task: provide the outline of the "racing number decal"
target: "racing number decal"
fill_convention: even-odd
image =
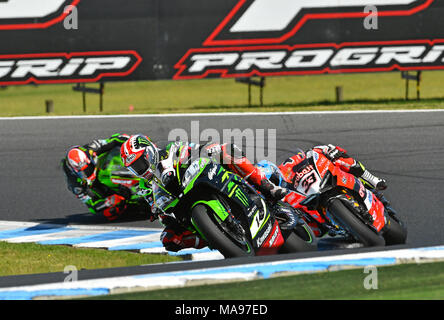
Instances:
[[[314,171],[304,179],[301,184],[304,189],[304,193],[307,193],[310,188],[317,180],[315,172]]]

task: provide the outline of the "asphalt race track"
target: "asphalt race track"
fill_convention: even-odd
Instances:
[[[389,180],[389,188],[385,194],[408,226],[408,246],[422,246],[444,244],[444,225],[442,185],[444,181],[444,111],[430,112],[325,113],[305,114],[242,115],[206,116],[106,117],[0,120],[0,220],[23,221],[64,224],[109,224],[103,218],[89,214],[85,207],[67,190],[63,174],[59,167],[59,162],[68,146],[87,143],[94,138],[105,138],[116,132],[135,133],[144,133],[156,140],[165,140],[172,129],[181,128],[190,132],[191,121],[199,120],[200,132],[209,128],[216,129],[222,137],[223,129],[265,129],[265,137],[268,129],[276,129],[277,161],[282,161],[297,148],[306,149],[315,145],[330,143],[340,145],[364,163],[369,170]],[[141,220],[112,223],[112,225],[147,227],[154,227],[150,223]]]

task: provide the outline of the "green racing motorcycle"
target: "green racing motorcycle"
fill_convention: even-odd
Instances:
[[[156,176],[152,187],[155,206],[162,214],[173,218],[190,231],[197,233],[208,242],[210,248],[219,250],[225,258],[308,251],[312,251],[317,249],[315,237],[311,229],[291,206],[282,202],[270,203],[247,182],[239,176],[227,170],[212,158],[201,157],[185,164],[175,161],[175,178],[180,191],[175,196],[164,188]],[[283,210],[287,210],[286,219],[278,214]]]
[[[148,217],[150,212],[153,199],[151,184],[147,184],[139,178],[135,176],[127,169],[123,165],[120,155],[120,147],[115,147],[108,153],[98,159],[98,180],[109,188],[117,193],[121,193],[122,190],[130,191],[125,195],[127,209],[125,211],[125,216],[138,217]]]

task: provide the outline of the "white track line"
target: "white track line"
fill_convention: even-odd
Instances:
[[[291,115],[311,115],[334,114],[370,114],[393,113],[415,113],[438,112],[444,112],[444,109],[414,109],[412,110],[352,110],[348,111],[344,110],[338,111],[300,111],[278,112],[237,112],[215,113],[195,113],[163,114],[131,114],[109,115],[85,115],[63,116],[35,116],[13,117],[0,117],[0,120],[59,120],[82,119],[101,119],[124,118],[155,118],[168,117],[172,118],[183,117],[218,117],[241,116],[268,116]]]
[[[83,243],[75,244],[74,247],[93,248],[108,248],[117,246],[132,245],[140,243],[160,241],[160,232],[152,234],[149,235],[137,236],[119,239],[108,240]]]
[[[11,243],[28,243],[37,242],[66,239],[71,238],[78,238],[87,236],[91,236],[103,233],[103,230],[81,230],[75,229],[77,230],[71,230],[41,235],[37,235],[18,237],[2,240]]]

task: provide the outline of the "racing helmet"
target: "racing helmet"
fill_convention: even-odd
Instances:
[[[268,179],[276,185],[281,186],[285,180],[277,165],[270,161],[266,160],[262,160],[254,166],[258,167],[263,173],[264,173],[267,178]]]
[[[96,163],[94,159],[91,154],[89,154],[83,150],[78,146],[76,146],[69,149],[66,157],[68,166],[83,180],[90,184],[97,178],[96,171],[97,173],[96,167]]]
[[[159,154],[157,146],[146,136],[141,134],[133,135],[121,146],[121,159],[125,167],[127,167],[135,176],[149,180],[153,177],[159,160]]]

